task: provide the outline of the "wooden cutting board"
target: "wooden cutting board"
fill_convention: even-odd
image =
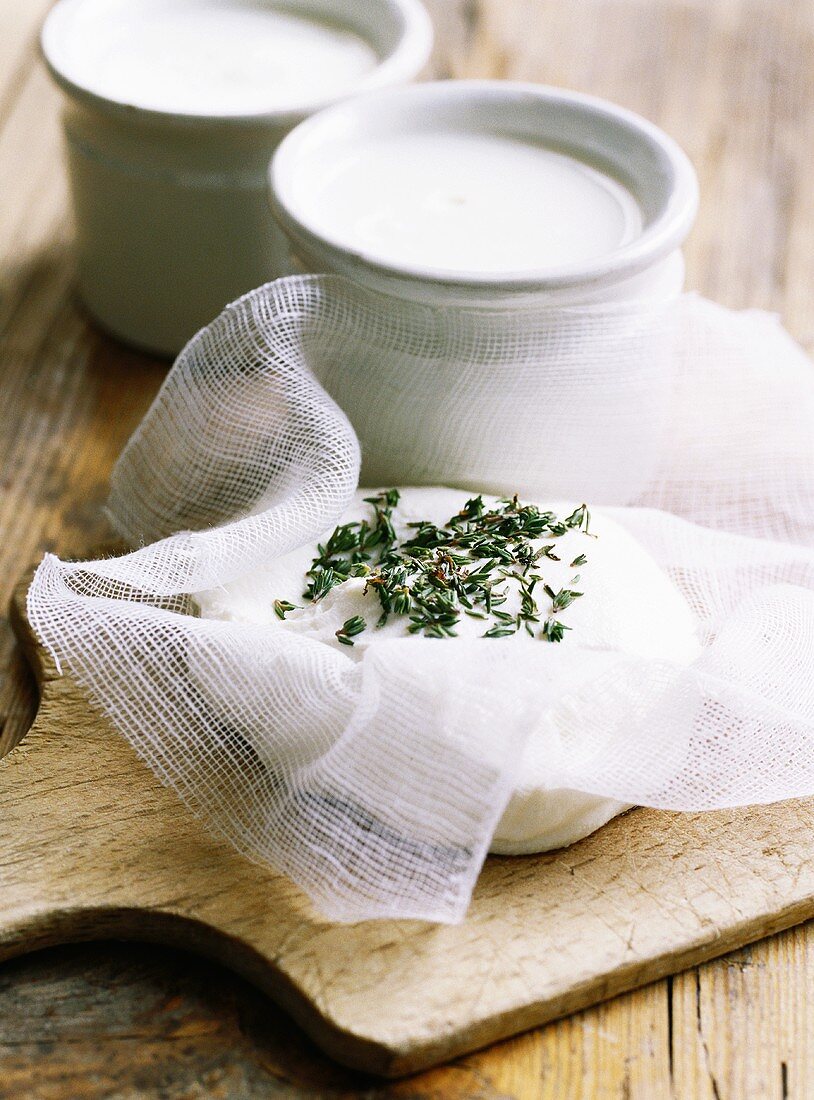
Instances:
[[[57,943],[107,937],[157,941],[202,951],[241,972],[287,1009],[320,1046],[343,1064],[393,1077],[417,1071],[718,955],[814,915],[814,798],[748,810],[683,815],[638,809],[569,849],[539,857],[488,859],[465,923],[454,927],[390,921],[343,926],[321,921],[300,891],[284,878],[242,857],[204,829],[172,792],[159,782],[68,677],[60,678],[25,621],[23,584],[13,600],[12,620],[37,676],[41,698],[37,720],[24,741],[0,763],[0,958]]]

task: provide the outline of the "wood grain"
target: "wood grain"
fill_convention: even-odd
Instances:
[[[25,579],[12,601],[14,627],[36,674],[41,696],[36,721],[22,743],[0,763],[0,815],[6,828],[0,847],[4,878],[0,906],[0,959],[52,944],[113,936],[191,947],[227,964],[272,995],[337,1062],[378,1075],[404,1076],[558,1017],[806,919],[814,914],[814,863],[808,858],[814,822],[814,798],[743,810],[690,815],[636,810],[571,848],[540,856],[486,860],[464,923],[450,928],[413,921],[382,921],[342,926],[323,921],[288,879],[238,855],[227,842],[214,836],[145,765],[38,643],[25,617]]]
[[[814,1025],[811,1018],[814,935],[807,926],[396,1086],[376,1086],[325,1065],[291,1025],[267,1007],[268,1027],[242,1027],[243,1014],[263,1020],[262,1004],[246,986],[187,957],[128,946],[60,949],[0,969],[0,1096],[198,1096],[603,1097],[806,1098],[814,1092]],[[799,0],[431,0],[440,40],[436,70],[444,75],[496,75],[548,81],[615,98],[668,128],[687,148],[702,176],[702,213],[687,250],[690,285],[731,305],[773,308],[810,351],[814,346],[814,64],[814,5]],[[70,299],[70,235],[59,157],[56,98],[36,63],[35,32],[48,0],[0,0],[0,578],[0,599],[5,607],[18,567],[47,548],[79,556],[106,534],[99,510],[111,462],[161,381],[163,365],[122,350],[88,327]],[[0,746],[13,744],[30,721],[34,699],[5,622],[0,622]],[[172,1038],[172,1021],[180,1017],[202,1031],[199,1039]],[[163,990],[178,991],[179,1006],[161,1011]]]

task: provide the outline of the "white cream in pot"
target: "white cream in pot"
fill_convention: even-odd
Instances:
[[[313,211],[312,225],[379,262],[415,263],[450,273],[480,270],[500,274],[582,262],[604,255],[632,241],[642,230],[642,212],[633,194],[616,179],[585,162],[532,141],[496,134],[440,130],[401,133],[360,143],[352,152],[326,167],[325,173],[308,179],[300,201]]]
[[[499,81],[429,83],[353,99],[298,126],[282,143],[271,164],[272,205],[305,269],[343,275],[351,314],[380,315],[394,339],[355,338],[352,323],[340,339],[310,342],[310,366],[352,422],[363,448],[362,484],[473,484],[500,493],[508,478],[524,493],[542,486],[561,497],[589,495],[612,505],[634,500],[650,477],[667,426],[672,380],[653,355],[626,356],[624,349],[642,327],[636,310],[674,298],[683,286],[684,266],[680,246],[696,215],[697,185],[693,168],[675,142],[647,121],[609,103],[559,89]],[[615,349],[626,370],[602,370],[601,352]],[[620,399],[640,412],[635,424],[611,414]],[[595,320],[596,307],[612,306],[607,324]],[[616,303],[635,304],[632,310],[615,311]]]
[[[64,76],[99,96],[146,109],[198,115],[250,114],[320,102],[350,90],[380,60],[371,44],[348,28],[293,11],[279,10],[262,3],[227,0],[145,0],[84,0],[67,26],[57,53]]]
[[[270,172],[272,204],[279,219],[309,269],[342,273],[370,289],[433,305],[535,307],[677,294],[684,276],[679,247],[692,224],[697,206],[697,181],[691,164],[673,140],[643,118],[603,100],[546,86],[498,81],[447,81],[363,96],[323,112],[296,128],[275,153]]]
[[[42,35],[43,54],[54,78],[68,95],[64,120],[77,235],[79,293],[93,316],[113,334],[147,349],[172,355],[233,298],[291,270],[288,244],[269,213],[266,197],[266,172],[272,151],[291,128],[321,106],[362,90],[398,84],[414,78],[426,63],[433,34],[419,0],[132,0],[59,0],[47,18]]]

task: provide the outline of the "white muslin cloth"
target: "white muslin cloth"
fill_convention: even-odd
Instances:
[[[773,317],[756,312],[734,313],[690,294],[671,302],[516,311],[438,310],[365,293],[338,277],[280,279],[240,299],[189,343],[115,468],[109,507],[112,523],[137,549],[123,557],[73,564],[46,556],[28,592],[28,614],[42,640],[161,778],[237,848],[291,876],[329,919],[412,918],[449,922],[462,919],[497,824],[521,778],[516,772],[531,737],[549,785],[630,803],[680,810],[710,809],[814,794],[814,366]],[[680,661],[591,643],[574,629],[561,644],[517,645],[479,638],[386,637],[354,655],[311,637],[254,624],[196,617],[193,596],[227,586],[330,531],[353,498],[361,474],[363,485],[444,485],[546,501],[585,500],[636,539],[691,608],[699,655]],[[621,613],[645,597],[628,571]]]

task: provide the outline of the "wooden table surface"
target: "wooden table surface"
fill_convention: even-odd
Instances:
[[[133,945],[101,944],[55,949],[0,966],[0,1097],[253,1097],[490,1100],[501,1098],[591,1098],[755,1100],[814,1096],[814,927],[808,925],[410,1080],[384,1085],[332,1065],[265,997],[217,966],[177,952]],[[730,306],[775,309],[809,352],[814,346],[814,3],[803,0],[432,0],[437,30],[436,73],[446,76],[486,76],[544,81],[610,97],[661,124],[683,144],[699,170],[702,192],[701,217],[686,249],[689,286]],[[71,235],[60,156],[58,101],[36,56],[36,34],[49,0],[0,0],[0,596],[4,608],[20,569],[46,549],[78,557],[108,535],[101,512],[110,467],[162,380],[167,365],[122,348],[89,326],[72,298]],[[34,707],[33,691],[5,618],[0,621],[0,752],[11,748],[28,727]]]

